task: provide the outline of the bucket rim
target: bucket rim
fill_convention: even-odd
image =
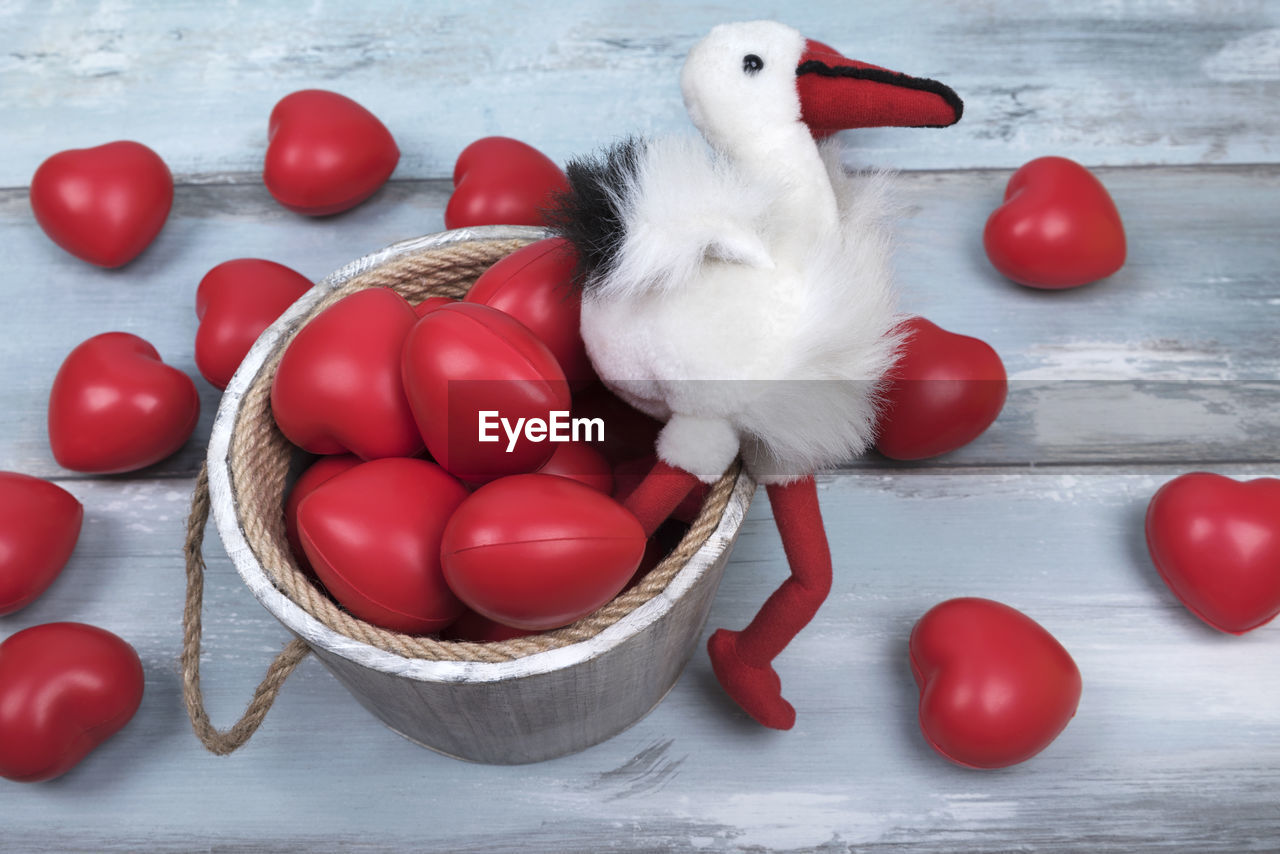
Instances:
[[[250,548],[231,489],[229,454],[233,430],[245,392],[282,339],[292,334],[317,303],[349,280],[391,260],[407,254],[463,242],[523,239],[536,240],[552,236],[546,229],[527,226],[482,226],[434,233],[397,242],[346,264],[314,285],[260,335],[224,391],[213,424],[206,454],[212,515],[218,534],[237,572],[258,601],[287,628],[315,650],[327,652],[376,671],[424,682],[478,683],[534,676],[570,667],[603,655],[662,619],[731,546],[755,492],[755,483],[744,470],[739,474],[724,513],[709,538],[660,593],[593,637],[565,646],[502,662],[443,661],[409,658],[348,637],[324,625],[276,587]]]

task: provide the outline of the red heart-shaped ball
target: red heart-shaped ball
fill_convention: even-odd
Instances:
[[[1262,478],[1241,482],[1216,474],[1197,472],[1175,478],[1157,490],[1148,507],[1145,526],[1149,552],[1160,575],[1181,602],[1197,616],[1218,630],[1238,635],[1262,626],[1280,614],[1280,478]]]
[[[646,537],[638,520],[618,502],[575,480],[539,474],[506,477],[481,487],[460,505],[447,525],[441,547],[445,578],[456,594],[472,609],[504,625],[538,631],[566,625],[595,611],[622,590],[639,564],[645,549]]]
[[[403,344],[417,317],[407,300],[388,288],[369,288],[344,297],[311,319],[290,341],[274,377],[271,394],[272,410],[280,430],[293,443],[314,454],[354,453],[364,459],[417,455],[423,446],[401,379],[400,363]]]
[[[878,428],[877,449],[886,456],[898,460],[917,460],[940,455],[966,445],[986,430],[1001,412],[1007,393],[1007,375],[999,355],[987,344],[979,339],[950,332],[921,317],[914,317],[902,323],[909,336],[890,375]]]
[[[989,599],[958,597],[931,608],[914,626],[908,643],[911,668],[920,691],[919,722],[927,742],[944,757],[959,764],[976,768],[1000,768],[1026,761],[1049,745],[1064,729],[1076,712],[1082,688],[1080,673],[1071,656],[1048,631],[1020,611]]]
[[[293,484],[284,505],[284,511],[286,534],[293,554],[304,573],[314,574],[298,534],[297,511],[301,501],[322,484],[336,476],[362,463],[359,457],[349,454],[321,457],[306,469]]]
[[[467,489],[434,463],[408,458],[388,458],[365,463],[340,474],[319,485],[298,504],[298,527],[303,547],[322,583],[356,617],[387,629],[410,634],[424,634],[444,628],[461,614],[464,608],[445,583],[441,570],[441,537],[449,517],[467,496]]]
[[[534,471],[549,459],[556,447],[547,433],[538,440],[529,438],[521,427],[513,444],[499,421],[505,418],[512,431],[534,418],[548,424],[556,411],[568,418],[570,391],[556,358],[529,329],[499,310],[482,305],[460,302],[437,309],[422,317],[404,342],[403,380],[418,427],[432,457],[451,473],[465,481],[477,484],[507,475]],[[494,441],[481,441],[482,428]]]
[[[48,410],[48,431],[52,453],[59,464],[75,471],[102,474],[126,472],[144,468],[177,452],[191,435],[199,418],[200,402],[194,382],[183,372],[162,362],[153,345],[130,333],[113,332],[96,335],[77,346],[65,359],[53,381]]]
[[[83,519],[83,507],[77,499],[61,487],[41,479],[13,472],[0,472],[0,616],[14,613],[32,602],[51,585],[70,557],[77,542]]]
[[[517,140],[504,137],[486,137],[468,145],[458,157],[453,175],[455,189],[447,205],[444,216],[445,226],[450,229],[499,224],[540,226],[547,224],[543,212],[551,206],[554,194],[568,191],[567,177],[556,164],[535,148]]]
[[[577,481],[606,495],[611,495],[614,487],[613,471],[601,453],[586,442],[571,442],[557,443],[550,459],[538,469],[537,473],[566,477]]]
[[[35,172],[30,185],[30,201],[37,223],[56,244],[73,255],[98,266],[109,268],[120,267],[140,254],[162,229],[173,203],[174,187],[171,173],[162,159],[150,148],[133,141],[117,141],[94,147],[62,151],[46,159]]]
[[[195,341],[195,362],[202,375],[217,388],[224,389],[255,341],[289,306],[311,288],[310,280],[286,266],[268,260],[243,258],[224,262],[211,269],[200,281],[196,295],[196,313],[200,322]]]
[[[63,622],[39,625],[20,631],[0,643],[0,776],[20,782],[37,782],[52,779],[66,773],[100,744],[125,726],[140,706],[144,688],[144,669],[132,646],[106,630],[79,623]]]
[[[1126,239],[1119,212],[1105,187],[1086,167],[1063,157],[1042,157],[1025,164],[1014,173],[1006,187],[1003,204],[990,215],[984,230],[983,241],[989,260],[1000,273],[1021,284],[1041,289],[1065,289],[1089,283],[1112,275],[1125,263]]]
[[[269,192],[281,204],[292,211],[313,216],[329,215],[355,207],[376,192],[390,177],[398,161],[400,152],[391,134],[378,118],[354,100],[333,92],[313,89],[294,92],[280,100],[270,114],[263,180]]]
[[[415,313],[419,317],[423,316],[430,312],[457,301],[451,298],[442,296],[435,296],[426,298],[414,306]]]
[[[526,326],[552,351],[573,388],[585,387],[596,378],[580,333],[580,295],[573,283],[577,257],[570,244],[561,238],[551,238],[530,244],[501,259],[481,275],[466,295],[465,301],[487,305],[505,312]]]

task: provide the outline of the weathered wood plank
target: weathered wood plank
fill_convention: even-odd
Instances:
[[[462,764],[413,747],[378,724],[313,661],[299,668],[254,742],[229,759],[206,755],[190,732],[178,693],[177,660],[182,589],[179,549],[188,480],[66,481],[88,510],[84,539],[64,574],[37,604],[2,621],[1,634],[53,619],[80,619],[114,629],[138,647],[147,669],[147,692],[139,718],[69,775],[48,786],[0,785],[6,847],[16,850],[406,850],[567,852],[630,851],[1080,851],[1266,851],[1280,841],[1280,715],[1280,666],[1274,625],[1238,639],[1215,633],[1187,613],[1160,584],[1142,545],[1141,515],[1152,492],[1178,470],[1158,467],[1142,472],[1092,467],[1061,474],[907,472],[827,478],[820,491],[836,563],[836,586],[816,620],[778,661],[786,692],[801,712],[796,730],[782,735],[756,728],[722,696],[700,651],[665,702],[636,726],[597,748],[560,760],[515,768]],[[957,595],[989,596],[1018,607],[1049,628],[1077,658],[1086,688],[1077,717],[1046,753],[1014,769],[987,773],[955,768],[932,753],[918,733],[905,641],[913,621],[938,601]],[[237,715],[266,663],[288,636],[251,597],[213,541],[207,605],[206,689],[213,719],[225,724]],[[763,495],[751,511],[706,628],[742,626],[784,574],[781,550]],[[1223,469],[1241,478],[1280,471],[1239,466]]]
[[[526,139],[562,162],[629,133],[664,133],[688,130],[678,88],[679,65],[692,43],[716,23],[780,15],[801,30],[869,62],[948,82],[967,102],[965,121],[948,131],[871,130],[849,135],[862,162],[901,168],[1011,167],[1041,154],[1063,154],[1091,164],[1271,162],[1279,154],[1280,9],[1265,0],[1055,3],[1048,0],[995,0],[978,5],[918,1],[850,6],[839,0],[818,0],[784,12],[771,3],[714,1],[693,6],[671,0],[628,3],[445,0],[429,4],[316,2],[308,8],[279,0],[267,3],[121,1],[40,3],[12,1],[0,5],[0,151],[0,186],[25,186],[39,163],[54,151],[132,137],[151,145],[182,175],[260,171],[270,108],[285,93],[307,87],[333,88],[359,100],[384,120],[403,148],[399,178],[448,177],[459,150],[478,137],[499,133]]]
[[[1017,286],[993,272],[982,253],[980,238],[984,218],[1000,199],[1007,172],[902,173],[896,181],[906,210],[897,258],[904,310],[990,342],[1002,356],[1013,380],[1007,411],[984,438],[935,464],[983,465],[1138,460],[1235,461],[1276,459],[1280,454],[1280,246],[1280,166],[1101,170],[1126,220],[1131,251],[1127,266],[1108,281],[1066,292],[1043,292]],[[340,217],[317,221],[291,214],[278,207],[260,186],[181,186],[172,219],[150,250],[118,272],[94,269],[54,247],[35,225],[20,191],[0,191],[0,239],[9,256],[0,284],[6,310],[0,318],[0,434],[7,437],[0,466],[40,474],[63,474],[49,455],[44,420],[49,385],[67,351],[92,334],[121,328],[154,342],[165,359],[193,375],[194,290],[205,270],[230,257],[253,256],[275,259],[317,279],[355,258],[400,239],[439,230],[450,187],[445,182],[394,182],[369,203]],[[189,476],[198,468],[218,394],[198,378],[204,410],[195,437],[184,450],[149,473]]]
[[[1275,139],[1280,138],[1280,6],[1261,0],[1185,0],[857,4],[818,0],[793,9],[758,3],[437,2],[149,3],[139,0],[0,1],[0,188],[0,232],[0,467],[56,478],[86,503],[86,528],[71,564],[42,600],[0,622],[0,637],[42,621],[80,619],[117,631],[141,651],[148,688],[138,719],[64,779],[40,787],[0,783],[0,849],[27,851],[642,851],[1280,851],[1280,662],[1274,625],[1231,639],[1191,618],[1156,578],[1141,538],[1142,511],[1158,484],[1190,468],[1279,476],[1276,384],[1280,377],[1280,167]],[[115,328],[138,332],[193,376],[194,288],[208,267],[234,256],[271,257],[316,278],[391,241],[439,230],[449,187],[446,179],[459,149],[482,134],[515,134],[562,161],[630,132],[665,133],[687,129],[675,77],[685,49],[715,22],[778,15],[856,57],[950,82],[967,101],[965,121],[948,131],[883,130],[846,133],[849,163],[944,170],[999,166],[994,172],[905,172],[898,181],[907,208],[898,260],[905,309],[993,343],[1015,378],[1007,411],[984,438],[935,465],[902,466],[871,458],[821,483],[838,576],[830,601],[778,664],[801,721],[791,734],[760,731],[723,697],[701,652],[666,701],[628,732],[574,757],[516,769],[461,764],[413,747],[378,724],[314,661],[299,668],[255,741],[230,759],[208,756],[190,732],[179,696],[181,546],[188,496],[218,395],[200,380],[205,417],[186,450],[138,477],[78,478],[53,465],[42,426],[48,385],[65,352],[89,335]],[[945,764],[920,739],[905,646],[911,623],[932,604],[955,595],[986,595],[1020,607],[1055,633],[1079,661],[1086,687],[1078,718],[1045,754],[1012,770],[978,774]],[[1029,292],[995,276],[981,255],[980,225],[999,199],[1008,168],[1050,152],[1097,164],[1192,164],[1195,168],[1101,169],[1130,231],[1130,264],[1109,282],[1065,293]],[[96,271],[53,248],[31,221],[23,187],[48,153],[118,138],[137,138],[157,148],[181,179],[174,216],[154,247],[123,271]],[[405,152],[394,183],[357,211],[317,222],[283,212],[258,183],[268,110],[281,95],[310,85],[336,89],[363,101],[389,124]],[[211,541],[204,686],[215,722],[230,723],[288,634],[257,604]],[[742,626],[782,577],[783,557],[763,495],[753,507],[706,628]]]

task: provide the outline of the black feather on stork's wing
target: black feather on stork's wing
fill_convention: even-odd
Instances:
[[[611,271],[617,263],[625,236],[625,210],[627,194],[633,191],[645,146],[644,139],[629,137],[597,155],[574,159],[566,166],[569,190],[556,195],[552,207],[546,212],[548,224],[556,234],[568,240],[576,249],[578,256],[576,283],[585,290],[590,290],[594,282]]]

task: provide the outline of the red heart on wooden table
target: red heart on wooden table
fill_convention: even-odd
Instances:
[[[261,259],[242,258],[224,262],[211,269],[200,281],[196,295],[196,313],[200,322],[195,341],[195,362],[202,375],[216,388],[225,389],[242,360],[262,332],[312,286],[310,280],[284,265]]]
[[[1161,486],[1149,503],[1145,525],[1148,548],[1159,574],[1181,602],[1203,621],[1224,632],[1238,635],[1260,627],[1280,614],[1280,478],[1262,478],[1241,482],[1216,474],[1198,472],[1183,475]]]
[[[571,393],[555,356],[527,327],[495,308],[461,301],[432,311],[420,319],[406,338],[403,350],[403,381],[417,425],[433,458],[450,473],[469,483],[483,483],[506,475],[531,472],[545,463],[557,447],[548,428],[555,411],[568,416]],[[530,435],[526,426],[536,420],[544,424],[540,434]]]
[[[141,704],[145,681],[143,667],[133,647],[109,631],[78,623],[61,622],[38,625],[13,634],[0,645],[0,776],[20,782],[40,782],[65,774],[105,740],[125,726]]]
[[[884,406],[878,428],[877,451],[896,460],[916,460],[945,454],[974,440],[994,422],[1004,404],[1007,393],[1007,377],[1002,361],[993,348],[977,338],[952,333],[923,318],[913,317],[903,323],[901,329],[911,333],[889,375],[890,383],[883,396]]]
[[[199,417],[200,404],[195,385],[185,373],[162,362],[154,346],[137,336],[119,331],[96,335],[77,346],[65,359],[52,384],[48,413],[48,429],[51,448],[57,463],[71,470],[101,474],[120,473],[144,468],[175,453],[190,438]]]
[[[31,180],[30,201],[37,223],[56,244],[73,255],[98,266],[109,268],[122,266],[140,254],[162,229],[172,206],[174,191],[172,176],[164,161],[151,149],[134,141],[117,141],[94,147],[60,152],[43,161]]]
[[[334,92],[313,89],[294,92],[279,101],[270,114],[263,180],[271,195],[286,208],[305,215],[322,216],[337,213],[357,206],[380,188],[394,171],[400,152],[391,134],[379,119],[354,100]]]
[[[311,319],[290,341],[274,377],[271,393],[272,412],[282,433],[292,442],[307,451],[318,454],[353,453],[367,460],[385,457],[414,456],[423,446],[401,379],[400,361],[404,340],[418,318],[408,301],[388,288],[368,288],[342,298]]]
[[[568,191],[567,177],[556,164],[535,148],[517,140],[504,137],[487,137],[470,144],[459,154],[453,175],[455,189],[447,205],[444,217],[446,227],[450,229],[482,225],[547,225],[542,212],[551,205],[554,193]]]
[[[1020,611],[998,602],[979,598],[957,598],[932,607],[913,627],[909,642],[910,666],[920,691],[919,720],[923,734],[934,749],[955,763],[976,768],[999,768],[1023,762],[1047,747],[1064,729],[1076,712],[1082,688],[1080,673],[1070,655],[1048,631]]]
[[[75,547],[83,521],[83,507],[77,499],[61,487],[41,479],[13,472],[0,472],[0,616],[14,613],[32,602],[51,585],[70,557]]]
[[[457,618],[465,608],[445,583],[441,569],[441,537],[448,519],[468,494],[465,488],[436,464],[411,458],[388,458],[361,464],[318,485],[298,506],[298,528],[304,549],[319,578],[338,601],[359,618],[394,631],[421,634],[439,630]]]
[[[1043,289],[1066,289],[1105,278],[1120,269],[1126,258],[1126,237],[1118,210],[1105,187],[1088,169],[1064,157],[1041,157],[1017,169],[1006,186],[1003,204],[991,214],[984,229],[983,242],[989,259],[999,272],[1020,284]]]
[[[525,246],[500,260],[482,274],[466,295],[465,301],[487,305],[502,311],[524,324],[550,349],[574,389],[583,388],[596,379],[580,333],[580,294],[572,283],[578,257],[567,240],[551,238]]]

